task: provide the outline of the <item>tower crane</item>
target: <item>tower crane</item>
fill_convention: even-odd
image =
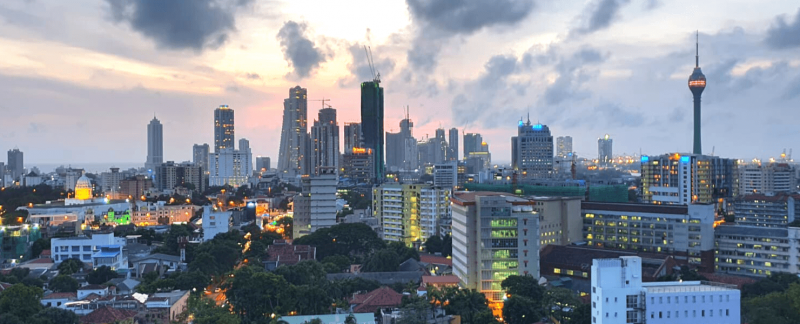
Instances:
[[[375,66],[374,64],[374,60],[371,51],[371,47],[369,47],[365,45],[364,47],[371,73],[372,73],[373,77],[373,81],[378,84],[380,83],[380,75],[379,71],[377,71]]]
[[[319,99],[309,100],[307,101],[320,101],[323,109],[327,107],[328,108],[332,108],[332,106],[328,104],[325,103],[331,100],[329,99],[325,99],[323,96],[323,99]]]

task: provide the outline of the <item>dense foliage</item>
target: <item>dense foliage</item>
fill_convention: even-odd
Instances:
[[[742,296],[742,321],[753,324],[769,323],[774,324],[800,323],[800,279],[796,275],[785,273],[775,273],[755,283],[744,285],[741,290]]]

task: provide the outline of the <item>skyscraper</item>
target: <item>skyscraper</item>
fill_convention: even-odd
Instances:
[[[471,152],[480,152],[482,142],[483,142],[481,135],[477,133],[464,133],[463,153],[464,159],[468,158]]]
[[[512,137],[512,165],[513,169],[518,170],[521,178],[548,178],[552,175],[554,158],[553,151],[553,138],[547,126],[539,123],[532,125],[529,119],[526,124],[520,119],[518,127],[518,136]]]
[[[361,87],[361,122],[363,139],[365,147],[372,150],[373,156],[375,183],[379,183],[383,180],[385,172],[384,157],[384,90],[380,85],[380,80],[376,79],[374,81],[362,82]]]
[[[386,168],[409,170],[417,168],[418,164],[417,142],[413,135],[413,124],[407,111],[405,119],[401,120],[399,124],[401,130],[397,133],[386,132]]]
[[[269,157],[256,156],[256,171],[259,172],[265,172],[269,170],[270,168],[271,161]]]
[[[8,159],[7,162],[8,164],[6,168],[8,173],[11,175],[12,180],[20,180],[24,173],[23,160],[23,152],[16,148],[8,151],[7,155]]]
[[[147,127],[148,151],[147,159],[145,164],[145,168],[155,171],[155,167],[163,163],[163,127],[159,120],[155,116],[150,122]]]
[[[344,123],[344,153],[352,153],[354,148],[363,148],[363,140],[361,127],[361,123]]]
[[[688,85],[693,95],[694,107],[694,131],[693,154],[702,154],[701,139],[701,95],[706,85],[706,79],[699,66],[699,33],[698,31],[696,45],[696,65],[688,81]]]
[[[234,148],[234,110],[227,105],[220,105],[214,112],[214,122],[215,120],[214,133],[215,139],[214,148],[215,152],[219,152],[222,148]]]
[[[297,86],[289,90],[289,97],[284,100],[283,125],[282,127],[279,157],[277,168],[281,175],[287,177],[293,177],[304,174],[305,169],[308,139],[307,126],[307,89]]]
[[[339,129],[336,117],[336,110],[332,108],[322,108],[318,114],[318,120],[314,120],[314,124],[311,128],[312,153],[313,173],[318,176],[323,168],[332,168],[334,174],[338,176],[339,170]]]
[[[448,152],[447,161],[457,161],[459,158],[458,153],[459,155],[459,132],[457,128],[450,128],[448,135],[449,139],[448,144]]]
[[[613,154],[612,147],[613,141],[607,133],[605,136],[598,139],[598,164],[607,164],[613,162]]]
[[[210,148],[208,144],[204,143],[205,144],[193,144],[193,163],[197,166],[201,167],[204,174],[208,174]]]
[[[559,136],[556,140],[556,156],[561,157],[568,157],[569,153],[573,152],[572,140],[572,136]]]
[[[253,172],[252,165],[252,157],[251,150],[249,146],[249,140],[243,138],[239,140],[239,147],[238,151],[239,151],[246,154],[242,156],[246,158],[247,158],[246,164],[250,168],[242,171],[249,176]]]

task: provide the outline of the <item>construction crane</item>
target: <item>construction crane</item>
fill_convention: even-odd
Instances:
[[[380,83],[380,75],[379,71],[377,71],[375,66],[374,64],[374,60],[371,51],[371,47],[365,46],[364,47],[366,56],[367,56],[368,63],[373,77],[373,81],[378,84]]]
[[[320,101],[323,109],[327,107],[328,108],[332,108],[332,106],[328,104],[325,103],[331,100],[329,99],[325,99],[323,96],[323,99],[307,100],[310,101]]]

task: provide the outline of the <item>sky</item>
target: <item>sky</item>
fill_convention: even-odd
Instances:
[[[327,99],[338,112],[338,123],[359,122],[359,82],[372,79],[363,46],[369,46],[385,90],[385,130],[396,131],[408,105],[418,139],[433,135],[437,127],[482,133],[496,162],[510,162],[510,148],[519,118],[548,125],[554,136],[572,136],[577,155],[596,158],[598,138],[608,133],[614,140],[614,154],[656,154],[692,151],[692,97],[686,82],[695,64],[695,31],[699,31],[700,65],[708,80],[703,97],[703,152],[740,159],[777,157],[783,149],[791,149],[800,135],[800,6],[797,1],[571,0],[562,1],[502,0],[261,1],[257,0],[4,0],[0,4],[0,150],[18,148],[24,152],[26,168],[37,164],[144,163],[146,156],[146,126],[154,115],[164,124],[164,160],[190,161],[193,143],[213,143],[213,109],[224,103],[235,109],[235,138],[248,138],[254,155],[268,156],[277,162],[283,102],[292,86],[307,87],[310,100]],[[309,101],[309,125],[323,102]]]

